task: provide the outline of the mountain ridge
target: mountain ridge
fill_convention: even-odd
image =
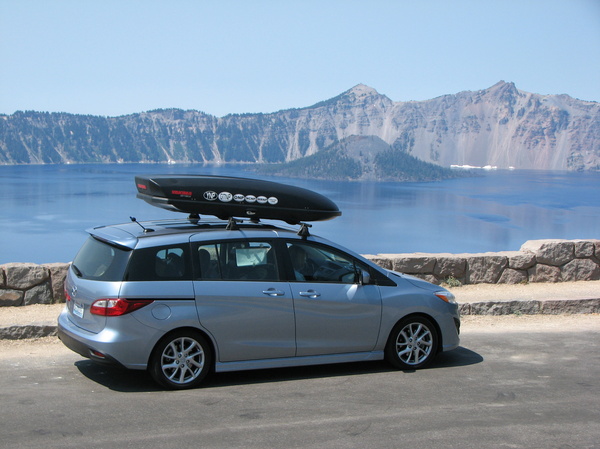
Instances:
[[[0,114],[0,164],[80,163],[118,162],[283,163],[313,155],[350,136],[376,136],[396,151],[404,152],[422,161],[447,167],[451,165],[494,166],[502,168],[564,170],[600,170],[600,103],[575,99],[567,95],[540,95],[519,90],[514,83],[501,81],[486,89],[448,94],[424,101],[393,101],[370,86],[358,84],[336,96],[307,107],[267,113],[232,114],[220,118],[197,110],[159,109],[115,117],[27,111],[18,111],[10,115]]]

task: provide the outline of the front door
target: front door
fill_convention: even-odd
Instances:
[[[378,338],[381,319],[381,300],[378,285],[362,285],[359,281],[359,271],[367,268],[351,256],[329,247],[308,242],[289,242],[287,246],[294,270],[295,281],[290,283],[293,297],[296,323],[296,335],[297,355],[302,356],[369,351],[373,349]]]

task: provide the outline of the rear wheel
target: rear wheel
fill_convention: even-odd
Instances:
[[[156,346],[151,358],[149,371],[154,380],[163,386],[170,389],[184,389],[197,387],[205,378],[209,372],[212,364],[212,352],[206,339],[199,333],[189,330],[175,332],[162,339]]]
[[[439,338],[435,327],[431,321],[424,317],[416,316],[406,318],[399,322],[394,328],[391,333],[387,343],[385,352],[386,360],[398,369],[416,369],[425,367],[432,361],[437,352]]]

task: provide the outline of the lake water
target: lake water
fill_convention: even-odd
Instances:
[[[341,208],[342,216],[330,221],[313,223],[312,232],[335,241],[362,254],[427,252],[431,253],[444,252],[455,253],[518,250],[526,240],[551,238],[574,239],[600,238],[600,173],[541,172],[537,171],[491,171],[482,173],[481,177],[422,183],[341,182],[276,178],[277,181],[311,189],[330,197]],[[85,228],[129,221],[130,215],[142,220],[186,216],[153,207],[137,198],[133,177],[138,174],[211,174],[265,178],[237,167],[221,167],[194,165],[109,164],[96,165],[0,166],[0,264],[10,262],[66,262],[71,261],[86,237]]]

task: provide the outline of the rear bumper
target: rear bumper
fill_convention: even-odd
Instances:
[[[89,346],[85,343],[74,338],[62,328],[59,325],[58,330],[58,337],[65,346],[75,352],[86,358],[98,363],[105,364],[123,366],[123,365],[109,355],[100,353],[100,352]]]
[[[84,357],[99,363],[119,365],[129,369],[135,369],[142,370],[146,369],[152,346],[148,335],[138,335],[120,332],[114,329],[106,328],[98,333],[92,333],[76,326],[69,318],[69,312],[65,309],[58,317],[58,336],[65,346]]]

